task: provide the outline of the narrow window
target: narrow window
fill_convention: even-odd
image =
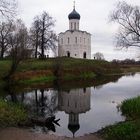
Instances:
[[[71,31],[72,29],[72,22],[71,24]]]
[[[68,36],[68,45],[70,42],[70,38]]]
[[[76,23],[74,23],[74,28],[76,31]]]
[[[81,42],[81,36],[80,38],[80,44]]]
[[[85,43],[85,37],[84,39],[84,45]]]
[[[77,45],[77,37],[75,37],[75,42]]]
[[[63,44],[63,39],[61,39],[61,44]]]

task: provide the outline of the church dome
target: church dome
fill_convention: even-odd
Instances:
[[[69,20],[73,19],[77,19],[80,20],[80,15],[77,11],[76,13],[75,7],[72,12],[68,15]]]
[[[68,129],[73,133],[73,137],[75,133],[79,130],[80,126],[79,124],[75,125],[73,125],[69,124],[68,127]]]

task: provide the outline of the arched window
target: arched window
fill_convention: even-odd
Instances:
[[[77,45],[77,37],[75,37],[75,42]]]
[[[88,43],[90,43],[90,40],[88,38]]]
[[[76,21],[74,24],[74,28],[76,31]]]
[[[61,44],[63,44],[63,39],[61,39]]]
[[[85,43],[85,37],[84,39],[84,45]]]
[[[86,56],[86,52],[83,53],[83,58],[84,58],[88,57]]]
[[[70,42],[70,38],[68,36],[68,45]]]
[[[67,51],[67,57],[70,57],[70,53],[71,52]]]

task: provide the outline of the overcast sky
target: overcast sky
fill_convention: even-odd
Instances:
[[[80,26],[80,30],[89,31],[92,35],[92,54],[96,53],[97,52],[102,52],[107,60],[117,59],[134,58],[139,55],[137,50],[133,48],[133,49],[129,50],[123,49],[125,50],[117,51],[115,48],[115,43],[114,38],[115,34],[117,31],[117,26],[113,23],[109,23],[109,17],[108,19],[110,12],[115,8],[116,2],[119,0],[76,0],[76,11],[81,15]],[[18,0],[19,10],[19,14],[20,18],[24,21],[27,26],[30,27],[34,17],[40,14],[44,11],[48,12],[56,21],[55,25],[55,30],[57,34],[61,32],[63,32],[68,29],[68,15],[73,9],[73,0]],[[140,7],[140,0],[126,0],[126,2],[135,5],[139,5]]]

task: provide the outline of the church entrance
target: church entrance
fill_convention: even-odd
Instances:
[[[67,57],[70,57],[70,52],[68,50],[67,55]]]
[[[84,58],[88,57],[86,56],[86,52],[83,53],[83,58]]]

